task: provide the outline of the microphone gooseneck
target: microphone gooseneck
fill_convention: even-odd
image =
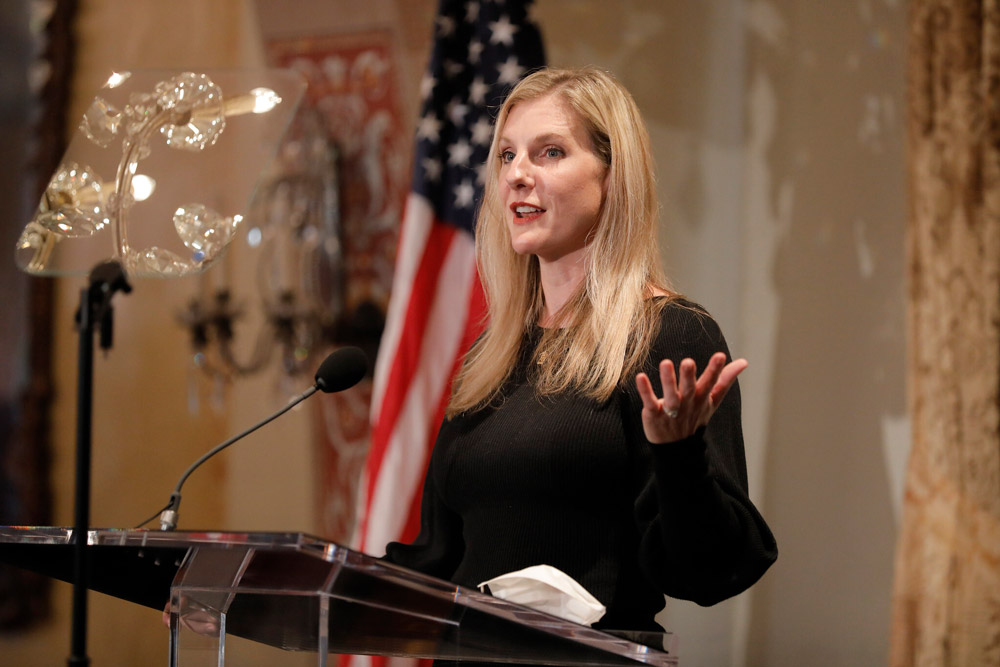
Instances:
[[[345,390],[357,384],[367,373],[368,361],[363,351],[356,347],[344,347],[336,350],[326,357],[317,370],[314,385],[301,394],[293,398],[282,408],[268,417],[210,450],[193,463],[180,478],[165,509],[160,514],[160,530],[169,531],[176,528],[181,497],[181,488],[191,474],[206,461],[229,446],[284,414],[318,391],[329,393]]]

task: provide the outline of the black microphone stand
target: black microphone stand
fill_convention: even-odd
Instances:
[[[74,529],[72,534],[74,583],[72,610],[71,654],[67,665],[89,665],[87,650],[87,597],[89,578],[88,540],[90,505],[93,370],[93,338],[96,325],[100,334],[100,344],[103,351],[112,348],[113,318],[112,297],[119,291],[129,293],[132,289],[120,264],[116,261],[107,261],[97,265],[90,273],[88,287],[81,289],[79,310],[76,314],[79,334],[76,451],[76,472]]]

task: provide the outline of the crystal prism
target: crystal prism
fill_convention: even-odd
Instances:
[[[155,246],[153,246],[145,250],[131,252],[125,259],[123,263],[127,273],[131,275],[169,277],[179,277],[197,271],[198,267],[184,260],[172,251]]]
[[[80,129],[89,140],[102,147],[107,147],[114,141],[123,118],[123,113],[98,95],[85,113],[81,122]]]
[[[64,164],[53,177],[43,195],[39,213],[35,219],[38,223],[55,234],[65,237],[87,237],[104,228],[110,222],[104,207],[102,183],[90,167],[70,162]]]
[[[158,105],[161,109],[172,112],[173,122],[164,125],[160,130],[169,146],[192,151],[199,151],[215,143],[226,125],[221,90],[207,75],[187,72],[164,82],[158,83],[154,91]]]
[[[177,208],[173,217],[175,229],[185,246],[194,252],[194,259],[199,262],[216,257],[231,241],[240,218],[235,219],[221,216],[214,211],[201,204],[194,203]]]

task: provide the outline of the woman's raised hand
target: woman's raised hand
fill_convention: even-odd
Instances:
[[[694,434],[697,429],[707,424],[737,377],[749,365],[745,358],[726,363],[726,354],[719,352],[712,356],[701,376],[696,378],[697,371],[696,364],[692,359],[686,358],[680,362],[679,380],[672,360],[665,359],[660,362],[659,369],[664,395],[662,399],[657,397],[646,373],[636,375],[636,385],[643,404],[642,421],[647,440],[652,443],[666,443],[681,440]]]

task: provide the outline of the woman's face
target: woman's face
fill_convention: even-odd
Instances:
[[[517,103],[509,112],[498,143],[500,166],[499,195],[505,210],[513,249],[520,254],[533,254],[546,263],[565,259],[574,260],[583,254],[590,233],[596,224],[603,201],[607,169],[593,151],[592,143],[577,115],[556,93]]]

